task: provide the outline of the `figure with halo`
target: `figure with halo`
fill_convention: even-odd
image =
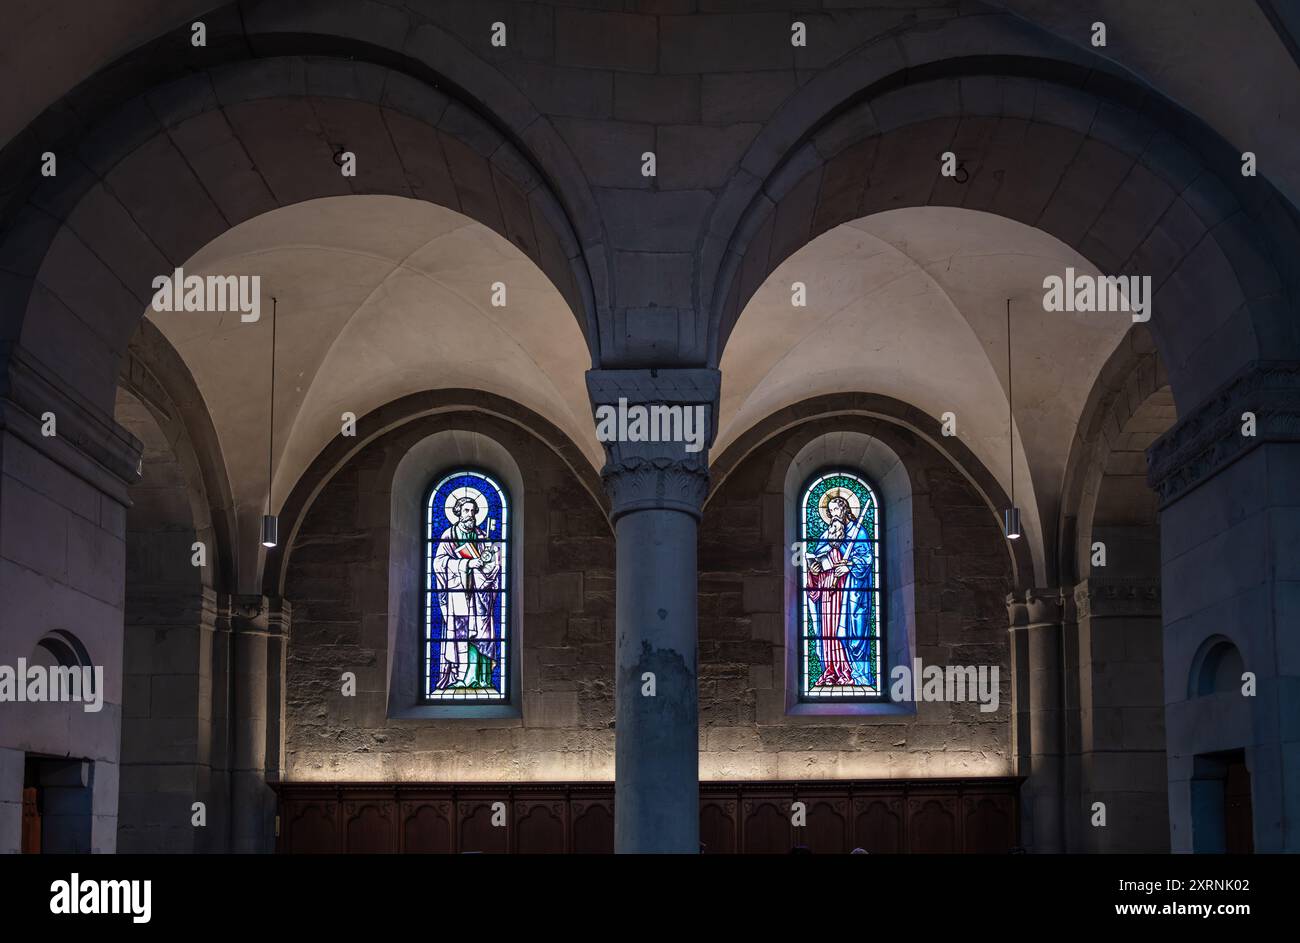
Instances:
[[[877,683],[870,651],[872,628],[872,586],[874,545],[869,540],[859,540],[861,510],[858,496],[846,488],[830,488],[821,498],[818,511],[827,527],[807,553],[807,581],[812,633],[819,641],[822,672],[812,683],[812,687],[857,686],[875,687]]]

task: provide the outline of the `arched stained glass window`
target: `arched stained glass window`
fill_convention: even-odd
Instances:
[[[801,492],[799,526],[803,564],[800,568],[799,655],[799,693],[803,701],[875,700],[883,697],[882,656],[881,529],[880,507],[875,491],[864,479],[849,471],[837,470],[817,474]]]
[[[460,469],[442,478],[429,490],[425,506],[423,685],[423,698],[430,703],[503,703],[509,701],[510,655],[510,541],[509,498],[500,484],[485,473]]]

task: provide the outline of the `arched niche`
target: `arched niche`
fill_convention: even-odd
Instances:
[[[853,472],[865,478],[877,491],[884,530],[880,533],[882,566],[885,652],[882,662],[882,685],[887,686],[891,668],[900,665],[910,666],[916,644],[911,479],[898,454],[886,442],[858,431],[824,432],[803,445],[790,462],[785,475],[786,546],[793,546],[800,538],[798,519],[803,488],[817,473],[832,469]],[[915,703],[823,704],[800,702],[798,689],[799,573],[793,562],[793,554],[786,554],[785,692],[787,713],[798,715],[915,714]]]
[[[33,652],[29,659],[30,663],[51,667],[74,668],[89,667],[93,665],[90,654],[83,643],[75,634],[63,629],[56,629],[49,632],[38,640]]]
[[[1192,698],[1224,694],[1240,693],[1243,683],[1244,663],[1238,647],[1224,636],[1213,636],[1204,642],[1193,660],[1187,683],[1187,697]]]
[[[522,602],[524,555],[524,478],[514,457],[501,443],[478,431],[453,429],[437,432],[412,444],[392,473],[388,571],[388,711],[391,718],[413,719],[519,717],[521,713]],[[431,484],[452,471],[472,469],[487,473],[503,485],[510,501],[512,559],[508,569],[512,602],[508,609],[510,644],[508,648],[511,702],[503,705],[421,704],[419,694],[421,670],[420,649],[424,631],[423,614],[420,604],[424,563],[423,504]]]

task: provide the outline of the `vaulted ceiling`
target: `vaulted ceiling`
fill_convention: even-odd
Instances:
[[[1059,0],[988,0],[987,6],[1006,10],[1069,42],[1112,60],[1206,121],[1235,147],[1263,154],[1262,171],[1294,202],[1300,205],[1300,153],[1287,143],[1300,123],[1300,101],[1296,82],[1281,85],[1276,77],[1297,75],[1286,45],[1255,0],[1091,0],[1087,5]],[[197,16],[226,5],[207,0],[96,0],[92,3],[51,3],[46,0],[5,0],[5,29],[0,31],[0,69],[25,79],[8,87],[0,106],[0,147],[42,112],[87,77],[140,45],[191,22]],[[1090,47],[1091,23],[1099,20],[1107,23],[1107,47]],[[435,6],[443,0],[411,0],[406,7]],[[933,7],[945,4],[918,0],[917,6]],[[525,95],[542,91],[523,87]]]
[[[341,432],[343,412],[359,417],[403,395],[432,389],[469,388],[491,392],[524,405],[562,429],[598,467],[602,460],[583,383],[591,359],[578,324],[559,292],[524,254],[501,236],[455,212],[426,202],[387,196],[351,196],[316,200],[276,210],[229,230],[182,265],[185,275],[256,275],[262,279],[261,319],[243,323],[239,313],[147,312],[188,365],[211,414],[222,449],[242,531],[253,536],[266,502],[271,363],[272,297],[276,299],[275,479],[274,504],[278,507],[315,456]],[[505,306],[492,306],[494,282],[505,284]]]
[[[1043,545],[1051,546],[1061,484],[1075,429],[1097,374],[1133,323],[1128,313],[1044,312],[1043,279],[1073,266],[1077,273],[1098,274],[1086,259],[1043,231],[994,215],[957,208],[929,207],[890,211],[836,227],[800,249],[777,268],[746,306],[729,340],[721,364],[723,384],[716,455],[761,418],[804,399],[845,390],[882,394],[904,401],[936,418],[953,413],[958,437],[997,478],[1006,492],[1011,492],[1007,383],[1007,299],[1011,301],[1016,492],[1037,567],[1044,566]],[[807,307],[791,306],[791,285],[798,280],[808,285]]]
[[[245,538],[251,541],[266,500],[270,405],[271,297],[276,300],[275,505],[281,503],[310,463],[340,433],[342,413],[364,414],[411,392],[460,387],[490,392],[518,402],[556,425],[577,444],[596,469],[604,462],[583,384],[589,353],[571,311],[544,275],[507,240],[454,212],[423,202],[382,195],[321,199],[274,211],[228,231],[184,264],[185,275],[259,275],[264,306],[258,323],[244,323],[238,313],[147,312],[188,364],[213,419]],[[958,436],[1010,492],[1006,350],[1006,299],[1012,299],[1017,491],[1037,564],[1041,567],[1074,430],[1098,371],[1131,325],[1128,314],[1048,313],[1042,309],[1042,278],[1070,267],[1095,274],[1086,259],[1039,230],[982,212],[937,207],[891,211],[837,227],[799,250],[771,275],[742,313],[722,359],[722,399],[714,457],[771,412],[810,397],[847,390],[891,395],[932,415],[955,414]],[[790,284],[807,284],[807,306],[792,307]],[[506,285],[506,306],[491,305],[493,282]]]

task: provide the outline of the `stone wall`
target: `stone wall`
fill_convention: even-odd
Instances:
[[[110,853],[116,850],[122,691],[123,585],[125,550],[125,487],[121,478],[113,478],[58,436],[43,438],[34,426],[16,418],[8,403],[0,403],[6,426],[0,433],[0,665],[16,668],[20,659],[36,661],[38,641],[52,632],[71,632],[85,648],[90,665],[103,669],[102,710],[87,712],[80,703],[0,703],[0,854],[19,850],[24,762],[29,757],[55,757],[89,761],[83,785],[92,791],[90,851]],[[70,408],[58,412],[59,433],[77,431]],[[108,448],[130,450],[119,440],[110,438]]]
[[[1172,852],[1183,853],[1214,847],[1213,836],[1198,835],[1197,784],[1203,777],[1196,761],[1243,749],[1252,789],[1254,849],[1258,854],[1300,851],[1300,789],[1296,788],[1300,757],[1296,720],[1300,715],[1300,643],[1294,626],[1300,592],[1300,520],[1296,484],[1300,476],[1300,444],[1276,441],[1251,450],[1206,483],[1180,496],[1161,512],[1164,691]],[[1198,697],[1189,687],[1197,652],[1216,635],[1228,638],[1240,653],[1244,670],[1255,674],[1255,695],[1242,697],[1242,687]],[[1236,432],[1241,405],[1224,408],[1229,420],[1223,427]]]
[[[556,452],[517,424],[469,411],[419,418],[367,445],[331,478],[312,505],[292,543],[284,594],[294,607],[287,671],[286,778],[290,780],[480,781],[608,780],[613,778],[614,547],[612,533],[600,505]],[[514,533],[523,562],[522,598],[515,601],[522,638],[522,717],[390,719],[387,672],[390,489],[397,464],[419,441],[448,428],[478,433],[503,445],[524,474],[522,530]],[[357,697],[343,697],[340,677],[345,670],[357,674]]]
[[[1005,597],[1012,585],[1010,557],[997,518],[957,468],[925,440],[898,425],[863,416],[812,421],[773,437],[753,451],[717,489],[705,507],[700,546],[700,661],[701,777],[707,779],[787,779],[937,777],[1004,775],[1010,774],[1010,682]],[[790,575],[783,491],[787,468],[805,443],[834,430],[851,430],[879,438],[900,457],[911,479],[912,493],[915,590],[914,656],[928,665],[997,665],[999,670],[999,710],[982,714],[977,703],[922,703],[909,715],[856,706],[837,716],[790,716],[785,713],[784,646],[789,623],[783,586]],[[886,553],[907,553],[907,548],[886,547]]]
[[[287,681],[286,779],[327,781],[485,781],[608,780],[613,778],[613,539],[601,509],[571,469],[547,446],[517,426],[477,413],[421,419],[363,448],[323,488],[293,541],[284,595],[294,606]],[[1010,774],[1010,683],[1005,602],[1012,570],[998,521],[952,462],[915,434],[883,420],[847,418],[809,423],[764,443],[729,476],[707,504],[700,530],[700,674],[701,774],[704,779],[803,779],[989,776]],[[806,442],[833,429],[850,429],[881,439],[903,459],[913,488],[914,652],[926,664],[999,666],[999,710],[981,714],[977,704],[921,703],[914,714],[785,717],[783,690],[786,562],[783,480],[791,459]],[[390,545],[386,517],[394,469],[415,442],[448,427],[475,431],[501,442],[525,471],[522,624],[522,718],[392,719],[387,699],[387,587]],[[358,695],[341,696],[342,672],[356,672]]]

